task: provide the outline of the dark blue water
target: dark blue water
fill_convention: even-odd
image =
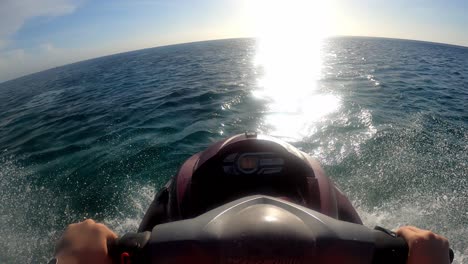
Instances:
[[[91,217],[104,222],[121,234],[136,228],[156,190],[171,177],[186,158],[217,140],[249,129],[283,138],[320,160],[327,172],[349,196],[368,226],[378,224],[392,228],[405,224],[411,224],[430,229],[449,237],[459,263],[468,262],[468,48],[421,42],[367,38],[334,38],[324,42],[316,56],[292,47],[272,52],[250,39],[210,41],[148,49],[100,58],[61,67],[0,84],[0,249],[0,263],[34,263],[46,261],[52,254],[54,242],[67,224]]]

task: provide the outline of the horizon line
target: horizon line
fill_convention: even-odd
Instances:
[[[4,81],[0,81],[0,85],[23,78],[42,73],[51,70],[84,62],[90,61],[107,57],[119,55],[151,49],[158,48],[173,46],[205,42],[216,41],[228,40],[243,39],[250,39],[255,40],[259,37],[245,36],[247,37],[232,37],[216,39],[197,40],[185,42],[178,42],[156,46],[148,47],[139,49],[123,51],[90,58],[76,61],[41,70]],[[448,46],[466,49],[468,49],[468,46],[456,44],[415,39],[400,38],[388,37],[372,36],[358,35],[332,35],[324,38],[324,39],[341,38],[373,38],[378,39],[399,40],[417,42]]]

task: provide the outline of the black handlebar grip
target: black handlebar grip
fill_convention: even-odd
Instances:
[[[374,253],[373,264],[405,264],[407,260],[408,254],[408,246],[406,242],[403,238],[394,236],[386,232],[375,232],[375,244]]]
[[[404,238],[397,236],[395,232],[389,230],[376,225],[375,230],[381,231],[375,233],[375,246],[374,253],[373,264],[381,263],[382,264],[405,264],[407,259],[409,249],[407,244]],[[449,251],[449,255],[450,263],[452,263],[454,258],[454,252],[450,247]]]
[[[124,251],[124,250],[120,248],[119,237],[118,239],[109,241],[107,242],[107,246],[108,254],[112,260],[112,263],[120,263],[120,256]]]

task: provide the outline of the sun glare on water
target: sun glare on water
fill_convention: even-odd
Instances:
[[[316,82],[321,78],[323,41],[329,31],[328,15],[330,7],[324,2],[300,0],[278,1],[255,0],[248,3],[255,28],[255,32],[257,39],[257,50],[254,63],[262,73],[258,81],[258,88],[252,93],[255,97],[268,101],[268,108],[265,119],[266,126],[270,129],[264,132],[277,136],[298,140],[313,134],[315,129],[315,123],[338,109],[340,100],[337,96],[320,92]]]

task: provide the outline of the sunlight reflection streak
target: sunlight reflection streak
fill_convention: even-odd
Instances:
[[[259,1],[252,1],[252,8],[257,15],[255,21],[257,36],[257,52],[254,63],[264,73],[258,80],[258,88],[252,93],[255,97],[267,100],[268,104],[268,111],[265,119],[266,123],[272,130],[263,132],[282,137],[286,137],[298,140],[314,133],[314,123],[338,109],[341,101],[336,95],[322,93],[317,85],[317,81],[321,79],[322,63],[322,53],[323,40],[327,35],[327,28],[326,21],[327,7],[325,2],[300,0],[284,1]]]

